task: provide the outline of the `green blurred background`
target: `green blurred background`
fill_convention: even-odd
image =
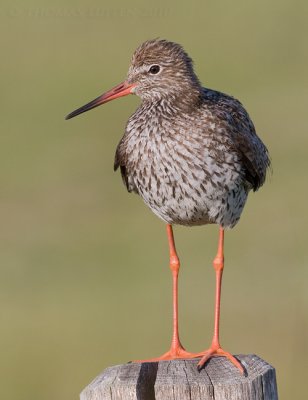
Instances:
[[[307,2],[286,0],[274,1],[194,1],[190,3],[158,0],[150,3],[139,1],[13,1],[0,4],[1,76],[1,136],[0,319],[0,398],[15,400],[77,399],[80,391],[105,367],[133,359],[156,356],[168,349],[171,332],[171,284],[164,224],[149,211],[138,197],[127,193],[118,174],[113,174],[113,156],[128,117],[139,104],[138,98],[132,96],[113,102],[70,121],[63,120],[66,114],[124,79],[132,52],[144,40],[158,36],[181,43],[194,59],[197,73],[204,85],[229,93],[240,99],[249,111],[259,134],[271,151],[274,173],[260,193],[251,194],[240,224],[226,235],[226,265],[223,285],[222,322],[222,345],[233,353],[256,353],[276,367],[280,399],[303,398],[307,368],[307,257],[306,253],[307,201]],[[195,228],[176,228],[175,233],[182,264],[180,280],[180,322],[182,341],[190,351],[199,351],[209,346],[213,325],[214,276],[212,264],[217,244],[217,226]]]

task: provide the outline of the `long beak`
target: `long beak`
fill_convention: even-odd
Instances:
[[[128,95],[133,93],[133,89],[135,88],[136,84],[128,84],[128,83],[124,81],[110,90],[106,92],[92,101],[72,112],[65,117],[66,120],[70,119],[78,115],[96,107],[107,102],[117,98],[120,97]]]

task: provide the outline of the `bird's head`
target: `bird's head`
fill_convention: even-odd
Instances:
[[[144,42],[137,48],[132,57],[126,80],[109,91],[69,114],[66,119],[71,118],[116,98],[131,94],[136,94],[144,101],[148,101],[153,102],[158,100],[164,100],[168,103],[185,104],[193,101],[199,98],[201,87],[193,68],[192,60],[180,45],[176,43],[159,39],[155,39]]]
[[[192,60],[179,44],[169,41],[156,39],[145,42],[138,47],[133,55],[129,69],[126,82],[130,84],[135,84],[134,92],[144,100],[166,99],[170,100],[184,96],[189,96],[191,92],[197,89],[199,91],[200,85],[196,74],[194,73]]]

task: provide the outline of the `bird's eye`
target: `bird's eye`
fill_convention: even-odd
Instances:
[[[150,73],[153,74],[157,74],[160,70],[160,66],[158,65],[152,65],[149,70]]]

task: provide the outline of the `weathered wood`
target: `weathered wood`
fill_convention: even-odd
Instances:
[[[139,364],[133,363],[111,367],[106,369],[90,384],[84,389],[80,396],[80,400],[187,400],[278,400],[276,382],[275,369],[256,355],[239,355],[238,358],[246,370],[246,376],[242,376],[239,372],[229,361],[222,357],[211,358],[201,373],[197,371],[197,360],[178,360]]]

